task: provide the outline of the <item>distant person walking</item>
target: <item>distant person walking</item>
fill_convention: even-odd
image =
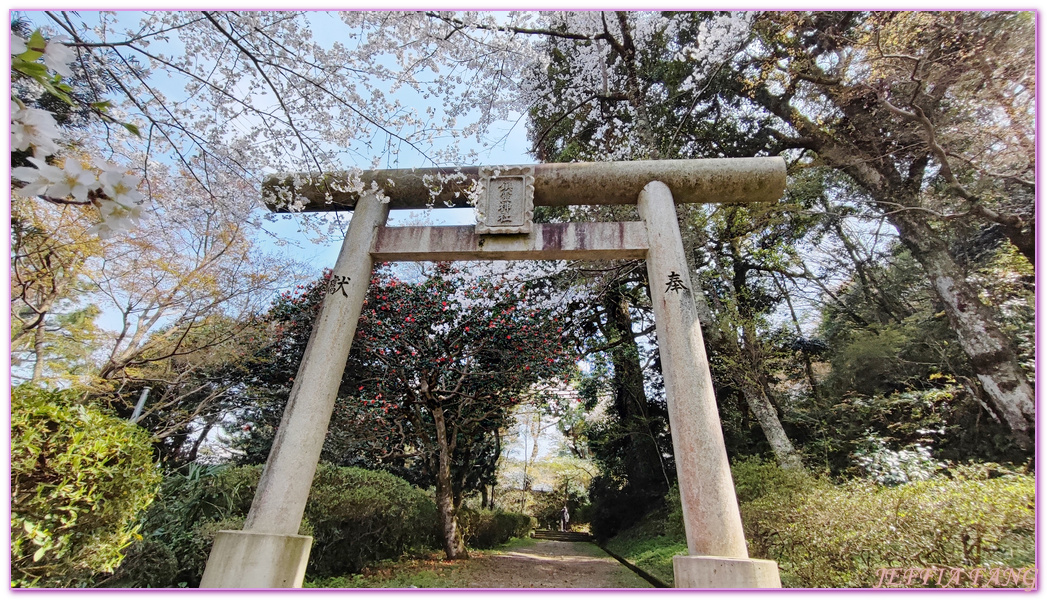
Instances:
[[[565,504],[561,512],[560,527],[561,532],[565,532],[569,530],[569,521],[570,517],[567,506]]]

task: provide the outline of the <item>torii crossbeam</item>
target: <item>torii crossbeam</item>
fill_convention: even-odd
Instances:
[[[363,171],[362,186],[347,186],[345,176],[310,177],[306,174],[270,177],[263,187],[274,211],[298,202],[307,211],[353,210],[349,229],[332,274],[333,281],[309,341],[243,530],[218,532],[200,587],[223,588],[301,587],[312,539],[297,534],[375,262],[505,259],[646,259],[665,385],[689,555],[673,557],[676,588],[781,587],[777,566],[773,561],[749,559],[722,432],[674,203],[767,202],[779,199],[785,188],[785,163],[780,157],[555,164],[506,167],[474,167],[457,170],[411,169]],[[530,220],[534,205],[637,204],[641,222],[536,224]],[[385,227],[390,208],[466,206],[469,194],[479,202],[477,226],[439,227]]]

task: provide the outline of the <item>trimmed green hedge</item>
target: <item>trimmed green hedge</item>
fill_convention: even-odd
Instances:
[[[536,519],[527,515],[496,510],[476,510],[463,508],[458,515],[459,524],[463,527],[465,543],[470,547],[481,549],[493,548],[515,537],[520,538],[528,537],[537,525]]]
[[[438,518],[435,504],[423,491],[388,473],[354,468],[321,465],[314,480],[305,512],[306,519],[312,524],[314,541],[309,567],[311,576],[334,576],[357,572],[367,564],[388,558],[397,558],[412,548],[436,546],[438,536]]]
[[[65,587],[89,585],[97,573],[110,573],[123,559],[123,551],[138,535],[137,515],[152,501],[161,478],[153,462],[150,440],[145,431],[127,421],[75,403],[77,394],[69,391],[50,391],[23,385],[12,389],[12,495],[11,548],[12,587]]]
[[[423,491],[390,474],[355,468],[320,465],[314,478],[300,534],[314,537],[308,569],[310,577],[332,577],[356,572],[369,563],[388,558],[396,558],[412,548],[434,546],[437,534],[436,506]],[[145,530],[147,537],[128,559],[110,585],[125,587],[198,587],[216,532],[224,529],[241,530],[259,480],[262,466],[243,467],[191,468],[187,473],[171,475],[164,482],[160,496],[147,515]],[[155,548],[138,548],[147,544],[160,544],[168,550],[176,566],[170,569],[163,553]]]

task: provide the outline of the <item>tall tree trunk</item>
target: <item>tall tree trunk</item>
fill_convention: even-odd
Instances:
[[[219,420],[222,415],[220,413],[214,415],[208,420],[191,447],[191,448],[185,459],[185,463],[190,463],[195,461],[198,455],[199,450],[203,442],[206,438],[210,431]]]
[[[776,409],[767,394],[763,381],[763,374],[766,370],[766,365],[759,354],[759,348],[742,344],[757,344],[756,332],[751,322],[742,327],[746,340],[732,339],[730,354],[736,357],[737,362],[734,368],[734,381],[744,397],[749,410],[753,413],[771,448],[779,465],[784,469],[803,469],[801,457],[792,444],[780,420]]]
[[[468,557],[463,538],[457,523],[457,512],[454,500],[452,481],[450,468],[451,464],[451,446],[448,438],[445,417],[442,409],[438,407],[432,410],[438,447],[438,464],[436,480],[436,501],[440,523],[440,529],[446,557],[449,561]]]
[[[532,449],[530,462],[532,466],[536,463],[537,456],[539,452],[539,441],[541,434],[541,413],[537,410],[535,410],[533,420],[529,423],[530,431],[532,438]]]
[[[950,324],[962,348],[969,357],[972,368],[996,412],[1011,429],[1019,446],[1026,450],[1032,450],[1035,418],[1035,410],[1033,390],[1018,363],[1017,357],[1009,340],[1002,334],[990,309],[982,303],[976,290],[967,282],[964,272],[949,253],[945,242],[934,232],[920,213],[914,210],[901,210],[889,215],[890,220],[898,230],[900,239],[923,267],[938,295],[944,303]]]
[[[816,151],[823,162],[844,172],[869,192],[886,218],[899,231],[899,238],[925,270],[932,285],[945,306],[947,315],[961,347],[968,356],[973,370],[996,411],[1012,430],[1015,442],[1026,451],[1033,450],[1034,420],[1034,398],[1032,388],[1020,367],[1013,346],[1000,330],[990,309],[981,302],[976,291],[966,280],[964,272],[950,254],[945,241],[930,225],[930,216],[920,197],[929,155],[912,163],[907,177],[900,173],[890,156],[870,155],[850,139],[835,137],[790,105],[791,96],[775,96],[762,87],[752,96],[754,100],[791,125],[803,138],[802,147]],[[852,102],[844,87],[830,86],[825,90],[848,113],[867,112],[867,108]],[[864,131],[858,128],[862,119],[854,119],[851,126],[856,140],[864,133],[865,140],[879,140],[882,136],[881,122],[868,123]]]
[[[732,324],[730,331],[723,336],[723,344],[726,354],[735,360],[733,379],[744,397],[749,408],[759,424],[780,466],[784,469],[803,469],[802,461],[788,437],[773,404],[768,396],[764,382],[769,368],[763,354],[755,324],[756,312],[752,305],[753,292],[748,285],[749,265],[740,252],[737,244],[731,243],[729,247],[732,269],[729,274],[738,314],[737,323]]]
[[[497,483],[497,461],[501,454],[502,443],[501,442],[501,430],[496,428],[494,431],[495,442],[494,463],[492,479],[490,486],[490,496],[487,495],[487,483],[481,483],[484,497],[489,499],[481,504],[481,508],[487,508],[494,511],[495,490]]]
[[[747,404],[760,426],[771,448],[780,467],[784,469],[803,469],[802,460],[789,439],[782,425],[775,408],[766,394],[762,385],[752,377],[745,377],[740,383],[740,387]]]
[[[649,490],[652,495],[664,495],[671,483],[663,462],[651,425],[648,402],[644,388],[644,378],[639,356],[639,350],[632,329],[632,318],[629,312],[629,301],[621,291],[613,288],[605,292],[604,303],[611,329],[622,341],[611,351],[615,387],[614,408],[620,423],[628,437],[628,457],[625,465],[630,484],[640,489]]]
[[[785,301],[798,339],[805,338],[800,324],[788,290],[775,274],[773,278],[775,284]],[[813,366],[810,354],[807,349],[801,348],[799,351],[804,367],[805,375],[813,397],[817,398],[820,396],[818,383],[814,373]]]
[[[44,367],[46,362],[45,353],[46,338],[45,323],[44,319],[41,319],[35,328],[34,335],[34,350],[35,358],[33,372],[31,382],[36,383],[42,379],[44,374]]]

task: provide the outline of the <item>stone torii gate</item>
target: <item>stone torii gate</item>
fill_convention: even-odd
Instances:
[[[475,167],[455,171],[457,184],[431,194],[433,179],[449,171],[435,169],[366,171],[362,180],[383,187],[384,199],[373,191],[331,193],[332,186],[296,186],[293,193],[310,200],[305,211],[354,210],[349,229],[329,282],[326,298],[309,341],[251,507],[242,531],[222,531],[217,534],[200,586],[206,588],[261,588],[302,587],[312,539],[297,534],[375,262],[416,261],[546,259],[646,259],[684,517],[689,556],[673,557],[676,588],[781,587],[776,562],[749,558],[724,442],[674,203],[713,202],[768,202],[778,199],[785,189],[785,163],[780,157],[555,164],[495,168]],[[389,208],[422,208],[428,205],[466,206],[464,188],[478,180],[482,185],[477,226],[385,227]],[[626,204],[636,203],[641,222],[532,223],[533,205]],[[266,190],[287,190],[298,177],[267,179]]]

